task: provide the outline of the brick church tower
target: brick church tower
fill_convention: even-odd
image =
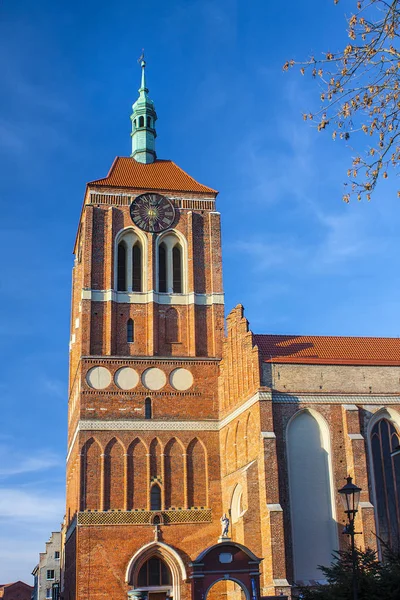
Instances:
[[[332,553],[347,543],[342,533],[345,519],[338,491],[349,474],[362,490],[356,520],[357,544],[380,549],[375,534],[394,547],[400,538],[400,452],[394,451],[400,441],[400,339],[253,334],[240,304],[228,315],[224,332],[220,216],[216,209],[216,191],[197,182],[171,161],[157,159],[155,145],[157,115],[145,82],[145,64],[143,60],[141,86],[132,112],[132,155],[115,159],[107,176],[87,184],[74,252],[70,356],[66,514],[62,590],[63,600],[258,600],[296,593],[296,585],[313,585],[322,576],[317,566],[330,564]]]
[[[145,83],[145,64],[143,60],[139,97],[132,110],[132,157],[116,157],[106,178],[87,184],[74,252],[70,356],[69,411],[64,597],[70,599],[103,598],[124,599],[131,588],[156,588],[154,599],[168,595],[177,599],[190,597],[190,585],[186,583],[189,557],[195,557],[220,535],[221,504],[218,417],[218,363],[221,356],[224,312],[221,257],[220,216],[216,209],[216,191],[197,182],[170,160],[157,160],[155,150],[155,123],[157,116]]]

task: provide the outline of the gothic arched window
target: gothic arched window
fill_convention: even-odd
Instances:
[[[182,280],[181,257],[181,249],[178,243],[177,245],[173,247],[172,253],[173,263],[173,293],[182,293]]]
[[[389,420],[382,418],[373,427],[371,433],[371,443],[373,467],[374,472],[378,534],[380,539],[394,549],[398,549],[400,542],[400,471],[395,469],[395,464],[391,454],[399,443],[399,435],[394,426]]]
[[[320,577],[317,564],[328,564],[331,559],[332,552],[337,549],[337,525],[334,518],[331,495],[330,449],[328,425],[318,415],[305,410],[297,413],[288,425],[287,438],[291,516],[293,536],[293,555],[295,580],[309,581]],[[311,517],[310,506],[314,507]]]
[[[132,290],[135,292],[142,292],[142,254],[140,245],[137,242],[132,249]]]
[[[134,323],[132,319],[129,319],[127,323],[127,342],[130,343],[134,342]]]
[[[145,117],[141,116],[139,118],[139,127],[144,127],[144,118]]]
[[[152,402],[150,398],[146,398],[145,401],[145,419],[151,419],[152,417]]]
[[[158,557],[152,557],[145,562],[139,570],[137,582],[137,586],[141,588],[171,585],[172,582],[171,573],[168,567],[163,560]]]
[[[126,291],[126,245],[123,241],[118,244],[117,271],[118,269],[117,278],[117,287],[118,291]]]
[[[159,485],[157,484],[153,484],[151,488],[150,495],[150,509],[153,510],[161,510],[161,490]]]
[[[145,286],[144,269],[146,239],[142,240],[140,234],[136,233],[132,228],[127,228],[118,238],[116,252],[117,254],[115,267],[116,271],[115,284],[117,290],[127,292],[142,292]]]
[[[159,266],[158,264],[159,270],[158,274],[159,276],[159,281],[158,292],[167,292],[167,261],[166,263],[167,257],[166,248],[163,242],[159,247]]]
[[[164,293],[171,293],[180,294],[185,292],[185,281],[184,254],[183,241],[176,233],[172,231],[162,236],[158,248],[158,291]]]

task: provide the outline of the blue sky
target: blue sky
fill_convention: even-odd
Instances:
[[[301,112],[315,109],[319,93],[317,84],[294,71],[283,75],[282,66],[286,60],[335,49],[346,41],[344,14],[353,3],[344,1],[335,7],[331,0],[273,3],[262,0],[154,0],[150,3],[123,0],[105,1],[3,0],[0,4],[0,194],[2,211],[0,225],[0,353],[2,370],[0,380],[1,423],[0,446],[0,581],[31,580],[30,574],[51,531],[58,528],[63,515],[71,267],[73,243],[86,181],[104,176],[116,155],[130,155],[130,108],[136,98],[140,72],[136,60],[144,46],[148,63],[148,84],[159,116],[157,145],[158,157],[172,159],[202,183],[220,190],[218,205],[223,221],[224,279],[227,311],[241,301],[255,332],[399,336],[399,214],[394,175],[379,187],[371,202],[344,204],[340,199],[351,152],[325,132],[319,134],[302,121]]]

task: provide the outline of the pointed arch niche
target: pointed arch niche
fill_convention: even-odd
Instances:
[[[400,415],[394,410],[390,408],[384,408],[375,413],[368,424],[368,439],[373,487],[376,527],[378,538],[395,550],[399,549],[400,539],[400,463],[390,455],[400,442]]]
[[[175,230],[169,230],[156,238],[156,288],[159,293],[174,293],[181,294],[187,292],[187,242],[185,237],[179,232]]]
[[[324,418],[315,410],[307,409],[296,413],[289,422],[286,433],[287,443],[290,501],[293,544],[294,580],[299,581],[321,580],[321,575],[317,565],[330,565],[332,557],[332,552],[338,549],[337,524],[335,520],[329,428]]]
[[[129,227],[119,232],[115,239],[114,266],[114,289],[120,292],[136,293],[145,292],[147,289],[146,283],[147,275],[147,237],[140,231],[132,227]]]

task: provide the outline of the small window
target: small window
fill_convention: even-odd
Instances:
[[[150,501],[150,509],[153,510],[161,510],[161,490],[159,485],[158,484],[154,484],[151,488]]]
[[[159,292],[167,292],[166,265],[166,249],[164,244],[161,244],[159,248]]]
[[[46,599],[51,599],[52,597],[52,588],[46,588]]]
[[[118,291],[126,291],[126,246],[124,242],[120,242],[118,246],[117,267],[117,287]]]
[[[145,117],[141,116],[139,118],[139,127],[144,127],[144,118]]]
[[[47,580],[54,580],[55,576],[55,571],[53,570],[47,570]]]
[[[134,292],[142,292],[142,263],[141,248],[139,244],[135,244],[132,249],[132,288]]]
[[[180,246],[176,245],[173,249],[173,293],[182,293],[182,284],[181,261],[181,253]]]
[[[55,551],[54,557],[55,559],[59,559],[60,557],[60,553],[59,551]]]
[[[147,127],[150,128],[151,126],[151,119],[148,115],[147,120]]]
[[[145,419],[151,419],[152,417],[152,405],[151,400],[150,398],[146,398],[145,401]]]
[[[134,323],[132,319],[129,319],[127,323],[127,342],[129,343],[133,343],[134,341]]]

